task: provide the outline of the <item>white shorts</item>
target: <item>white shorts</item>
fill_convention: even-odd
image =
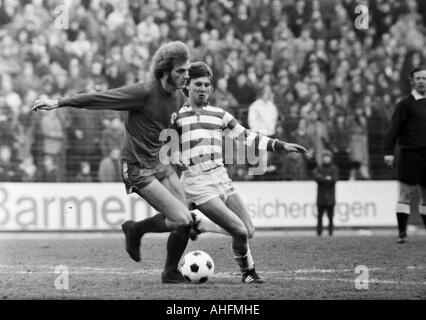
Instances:
[[[181,178],[187,200],[190,206],[198,206],[211,200],[217,197],[221,197],[225,202],[229,196],[236,193],[236,191],[232,184],[232,180],[228,176],[226,168],[222,166],[220,166],[210,171],[204,172],[194,176],[186,176],[184,174]]]

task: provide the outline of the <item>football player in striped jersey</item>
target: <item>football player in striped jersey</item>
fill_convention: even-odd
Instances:
[[[190,65],[188,85],[189,104],[182,107],[175,118],[174,125],[179,135],[180,149],[180,164],[186,168],[182,171],[181,181],[184,187],[187,200],[211,220],[224,229],[232,236],[232,249],[242,274],[242,283],[260,283],[264,282],[255,271],[254,261],[250,251],[248,240],[254,236],[254,228],[245,205],[233,186],[223,162],[222,151],[222,137],[224,132],[234,139],[242,139],[248,147],[255,147],[259,150],[297,152],[306,153],[307,151],[303,146],[269,138],[246,129],[229,113],[220,108],[209,106],[209,99],[212,92],[212,72],[209,66],[202,62],[195,62]]]

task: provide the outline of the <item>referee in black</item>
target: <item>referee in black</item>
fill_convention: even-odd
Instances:
[[[426,228],[426,66],[417,66],[410,73],[410,80],[412,87],[411,94],[403,98],[398,102],[392,118],[390,129],[386,139],[384,161],[388,166],[393,167],[394,163],[394,149],[397,139],[399,143],[401,151],[397,169],[397,178],[400,188],[399,197],[396,209],[399,233],[398,243],[405,243],[407,235],[406,231],[410,210],[410,204],[413,194],[420,185],[421,192],[421,201],[419,209],[423,222]]]

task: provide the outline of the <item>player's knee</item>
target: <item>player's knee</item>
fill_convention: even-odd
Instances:
[[[175,229],[184,228],[192,226],[192,219],[190,214],[186,215],[187,214],[182,214],[172,222],[172,227]]]
[[[232,237],[242,240],[244,240],[248,239],[248,233],[245,227],[237,225],[233,227],[230,233],[231,233]]]
[[[185,220],[175,220],[177,221],[173,221],[171,227],[176,230],[177,229],[183,229],[189,227],[191,224]]]
[[[192,225],[192,220],[190,218],[186,217],[185,218],[179,221],[179,225],[178,227],[186,228],[187,227],[191,227]]]

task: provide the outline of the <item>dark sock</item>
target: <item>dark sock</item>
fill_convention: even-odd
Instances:
[[[425,228],[426,230],[426,204],[421,203],[419,207],[419,212],[423,222]]]
[[[244,273],[250,270],[253,270],[254,268],[254,263],[253,258],[250,250],[247,246],[247,250],[245,254],[241,254],[235,250],[233,250],[235,259],[237,262],[239,266],[242,273]]]
[[[319,206],[317,206],[317,234],[319,237],[322,233],[323,226],[322,225],[323,210],[323,208]]]
[[[331,236],[333,235],[334,224],[333,223],[334,211],[334,207],[329,207],[327,210],[327,214],[329,222],[328,229],[330,237]]]
[[[154,216],[135,223],[133,227],[137,234],[140,236],[148,232],[158,233],[171,231],[171,229],[166,225],[165,221],[166,217],[162,214],[158,214]]]
[[[419,215],[421,216],[425,229],[426,227],[426,215],[424,214]]]
[[[407,225],[409,216],[409,214],[398,212],[397,211],[397,216],[399,235],[402,236],[406,236]]]
[[[168,271],[177,269],[180,259],[186,248],[189,238],[191,227],[187,226],[188,227],[183,227],[171,232],[168,238],[167,245],[167,255],[164,270]]]

